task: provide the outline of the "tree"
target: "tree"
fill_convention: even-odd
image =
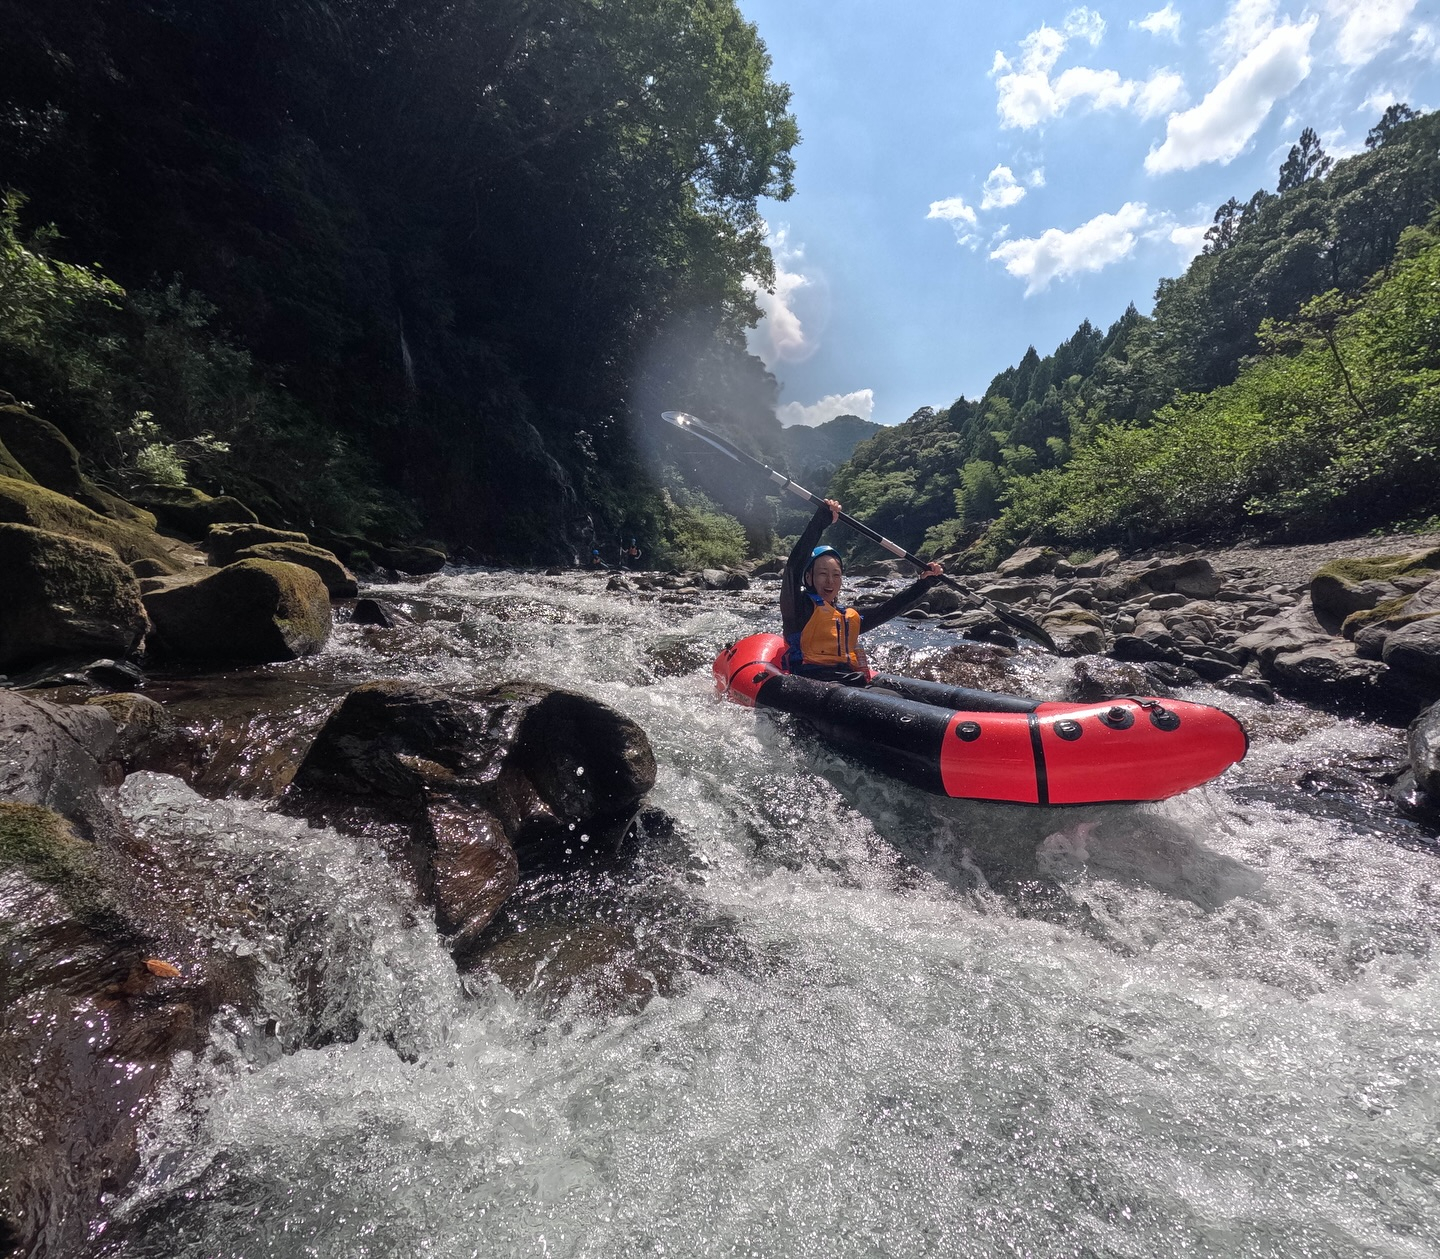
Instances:
[[[1421,115],[1406,104],[1397,102],[1388,106],[1375,126],[1367,134],[1364,146],[1368,149],[1374,149],[1388,143],[1402,125],[1417,118]]]
[[[1205,232],[1205,244],[1203,252],[1209,254],[1219,253],[1233,246],[1238,237],[1243,212],[1243,208],[1238,199],[1232,197],[1216,210],[1212,227]]]
[[[1324,153],[1319,137],[1313,128],[1307,127],[1301,133],[1298,143],[1292,147],[1279,172],[1277,191],[1282,194],[1311,180],[1323,177],[1332,166],[1332,159]]]

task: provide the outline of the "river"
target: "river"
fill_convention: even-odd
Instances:
[[[527,886],[486,966],[461,977],[405,884],[357,840],[271,812],[259,799],[206,800],[167,775],[135,774],[122,787],[123,808],[163,854],[200,872],[215,946],[257,958],[262,1009],[223,1016],[209,1053],[180,1063],[146,1133],[143,1171],[94,1249],[112,1256],[1406,1256],[1440,1255],[1440,964],[1440,867],[1418,832],[1354,791],[1327,789],[1325,776],[1400,755],[1395,731],[1200,690],[1250,724],[1252,754],[1220,783],[1158,806],[1041,811],[922,798],[817,746],[785,721],[714,700],[707,664],[720,644],[773,623],[773,585],[735,595],[616,597],[585,573],[552,578],[482,569],[378,589],[422,622],[407,631],[340,626],[323,657],[266,671],[294,679],[301,726],[348,683],[388,675],[462,689],[523,675],[581,690],[628,714],[649,732],[661,768],[651,815],[620,857]],[[878,632],[892,661],[955,642],[945,631],[902,624]],[[1058,693],[1071,665],[1034,653],[1018,666],[1033,693]]]

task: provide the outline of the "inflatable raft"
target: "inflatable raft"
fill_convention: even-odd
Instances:
[[[891,691],[850,687],[790,675],[781,667],[787,644],[780,635],[760,633],[724,648],[713,663],[717,692],[737,703],[796,714],[841,750],[920,789],[952,797],[1034,805],[1066,805],[1163,800],[1209,781],[1245,757],[1249,738],[1238,720],[1222,710],[1185,701],[1123,696],[1088,704],[1052,703],[882,674],[875,681]]]

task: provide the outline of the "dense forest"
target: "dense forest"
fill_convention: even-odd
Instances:
[[[1084,548],[1256,534],[1312,537],[1427,519],[1440,511],[1440,232],[1431,220],[1440,197],[1440,117],[1393,104],[1369,134],[1365,152],[1333,164],[1307,127],[1281,168],[1277,187],[1219,207],[1202,252],[1179,279],[1161,281],[1150,317],[1131,308],[1105,332],[1087,322],[1045,358],[1031,347],[1018,364],[998,374],[978,402],[961,398],[943,410],[926,409],[860,446],[829,487],[851,509],[900,542],[981,569],[1026,539]]]
[[[66,431],[99,479],[119,489],[149,479],[238,494],[272,523],[385,535],[424,533],[483,556],[558,559],[584,542],[635,534],[653,551],[717,541],[733,550],[734,522],[715,518],[704,492],[664,492],[663,471],[683,464],[703,491],[705,474],[665,448],[652,417],[662,404],[701,411],[764,450],[776,450],[775,383],[743,342],[757,315],[751,292],[774,274],[757,199],[789,196],[797,128],[759,37],[731,0],[381,0],[220,0],[199,4],[131,0],[0,0],[6,43],[0,102],[0,385]],[[749,512],[753,543],[765,532],[763,513]]]

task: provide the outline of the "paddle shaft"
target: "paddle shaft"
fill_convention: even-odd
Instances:
[[[662,412],[662,418],[675,427],[688,432],[733,459],[762,473],[779,486],[815,506],[828,505],[825,500],[731,443],[705,426],[694,416],[678,411]],[[1052,651],[1058,651],[1057,645],[1047,631],[1032,619],[1004,607],[984,595],[980,595],[946,574],[939,579],[951,587],[988,605],[999,619]],[[889,552],[922,570],[928,568],[928,563],[842,510],[836,518]]]
[[[692,416],[677,412],[666,412],[661,416],[675,426],[689,432],[729,456],[761,472],[782,489],[791,493],[815,506],[827,505],[825,499],[800,485],[787,476],[770,468],[762,462],[704,426]],[[840,511],[836,519],[892,554],[907,561],[922,570],[928,568],[928,563],[848,513]]]

